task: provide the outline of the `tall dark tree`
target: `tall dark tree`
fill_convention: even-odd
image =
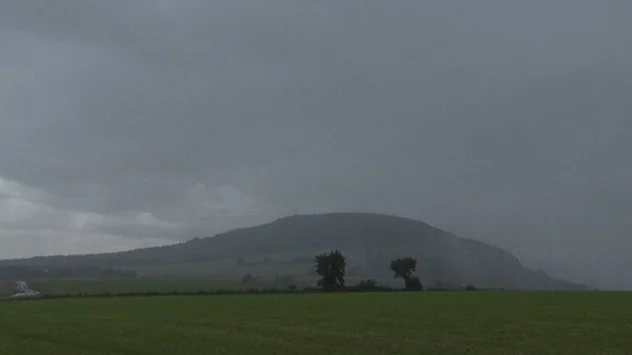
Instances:
[[[404,279],[406,289],[411,290],[421,290],[423,287],[419,279],[412,274],[416,271],[417,261],[415,258],[409,257],[396,259],[391,261],[390,267],[394,274],[394,278],[400,278]]]
[[[316,273],[322,277],[318,282],[318,286],[326,290],[338,289],[344,287],[345,281],[344,279],[346,271],[346,257],[338,250],[332,250],[332,251],[315,256],[314,260],[315,264]]]

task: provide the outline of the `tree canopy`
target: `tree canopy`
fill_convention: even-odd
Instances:
[[[406,280],[410,279],[415,271],[416,271],[417,261],[415,258],[409,257],[402,258],[396,259],[391,261],[390,268],[395,274],[395,278],[402,278]]]
[[[325,290],[330,290],[344,287],[345,282],[344,278],[346,271],[346,257],[338,250],[332,250],[332,251],[315,256],[314,261],[317,274],[322,278],[318,281],[318,285]]]
[[[396,259],[391,261],[390,268],[394,273],[396,278],[403,278],[405,282],[405,288],[408,290],[422,290],[423,286],[419,278],[414,276],[412,273],[416,271],[417,261],[415,258],[409,257]]]

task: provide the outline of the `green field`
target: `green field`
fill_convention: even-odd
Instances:
[[[431,292],[424,293],[295,294],[287,295],[186,296],[134,298],[101,298],[0,302],[0,354],[331,354],[461,354],[466,353],[489,354],[625,354],[632,350],[632,293],[598,292],[585,293],[457,292],[453,293]]]

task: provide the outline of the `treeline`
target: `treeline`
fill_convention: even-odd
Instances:
[[[318,281],[318,286],[325,291],[330,291],[338,289],[344,289],[345,285],[346,265],[347,267],[346,258],[340,250],[332,250],[332,251],[315,256],[314,259],[316,273],[322,277]],[[409,291],[419,291],[423,290],[423,286],[419,278],[414,275],[417,265],[417,259],[410,257],[392,260],[390,264],[390,268],[393,273],[395,278],[400,278],[404,280],[405,289]],[[374,280],[366,280],[358,286],[364,288],[377,287],[377,282]]]
[[[236,289],[214,289],[191,291],[147,291],[125,292],[114,292],[92,293],[78,292],[74,293],[42,294],[33,297],[0,299],[4,301],[36,300],[72,298],[110,298],[167,296],[195,296],[248,295],[285,294],[321,294],[326,292],[341,293],[368,292],[409,292],[408,290],[400,288],[395,288],[384,286],[380,286],[371,282],[362,281],[360,284],[327,291],[317,287],[299,288],[294,287],[280,288],[255,288],[242,290]],[[468,287],[460,290],[464,291],[473,291],[477,289]],[[438,289],[427,289],[428,292],[444,291]]]
[[[76,278],[85,279],[132,279],[137,278],[137,273],[132,270],[122,270],[109,267],[103,268],[92,266],[60,267],[50,268],[46,268],[27,266],[4,266],[0,268],[0,280],[10,281],[15,280],[37,280],[68,279]]]
[[[391,287],[379,286],[376,280],[372,279],[364,280],[358,284],[350,287],[346,285],[347,265],[346,257],[338,250],[333,250],[329,252],[317,255],[313,258],[314,264],[314,275],[320,276],[317,285],[320,290],[329,292],[334,291],[353,291],[376,290],[391,290]],[[389,266],[394,278],[403,280],[404,290],[411,291],[424,291],[424,286],[419,278],[415,274],[417,267],[417,259],[410,257],[405,257],[392,260]],[[277,277],[275,281],[275,285],[282,285],[291,289],[297,289],[296,281],[289,275],[282,278]],[[248,273],[242,277],[242,283],[247,284],[253,284],[258,281],[252,274]],[[455,290],[459,287],[443,287],[438,282],[432,290]],[[463,288],[471,290],[477,289],[472,285],[468,285]]]

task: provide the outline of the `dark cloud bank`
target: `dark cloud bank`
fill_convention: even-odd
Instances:
[[[490,242],[515,252],[526,263],[609,287],[632,287],[632,279],[626,271],[632,267],[632,104],[629,98],[632,88],[632,4],[627,1],[289,1],[20,1],[0,1],[0,257],[113,250],[165,243],[266,221],[286,214],[338,211],[382,212],[420,219],[460,235]]]

